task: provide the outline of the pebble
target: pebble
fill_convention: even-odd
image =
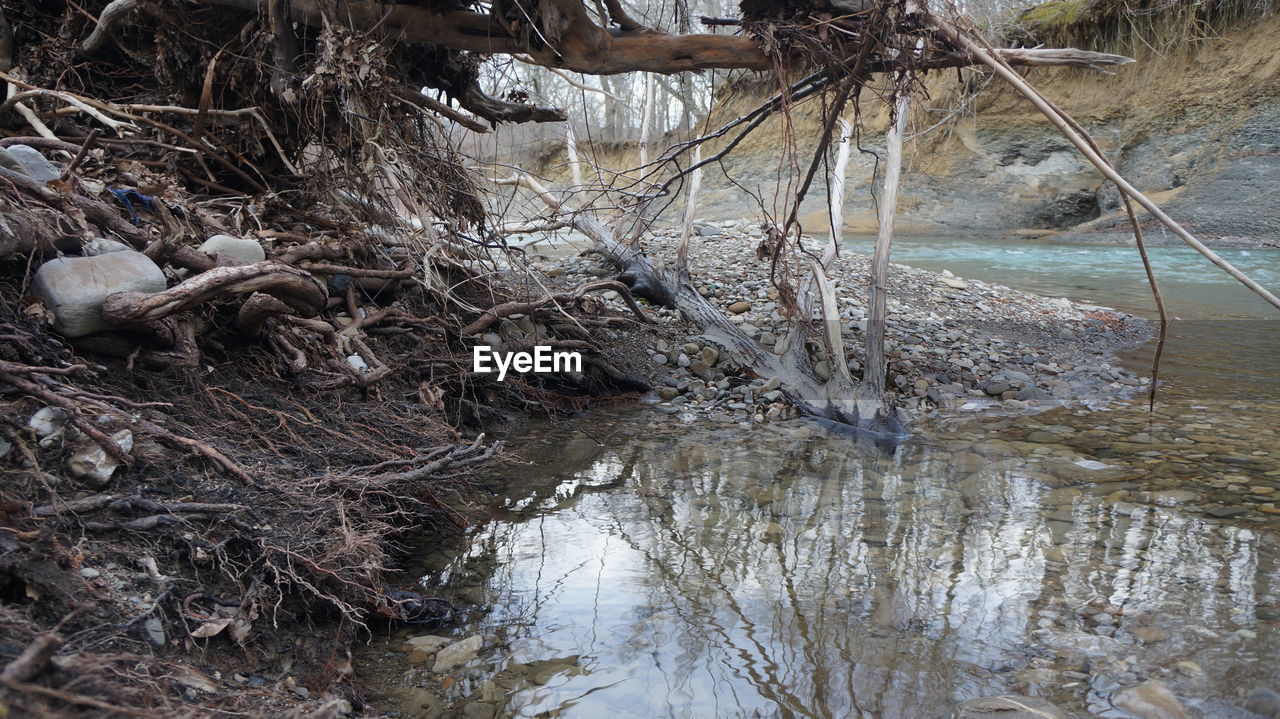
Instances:
[[[432,668],[433,673],[443,673],[455,668],[466,664],[476,657],[483,644],[480,635],[474,635],[449,645],[439,650]]]
[[[1140,626],[1130,630],[1130,634],[1144,643],[1149,644],[1166,640],[1168,636],[1167,632],[1158,627],[1148,626]]]
[[[1267,719],[1280,719],[1280,694],[1262,687],[1258,687],[1252,690],[1245,700],[1244,709]]]
[[[1137,719],[1190,719],[1181,703],[1163,682],[1156,680],[1149,680],[1138,685],[1122,689],[1111,697],[1111,702],[1118,708],[1129,713]]]

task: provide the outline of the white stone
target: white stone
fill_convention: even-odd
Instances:
[[[28,421],[28,427],[33,430],[38,438],[43,439],[61,431],[65,425],[67,414],[65,410],[59,407],[47,406],[35,412]]]
[[[7,148],[10,155],[16,159],[25,169],[27,174],[41,184],[57,179],[62,173],[55,167],[38,151],[26,145],[16,144]]]
[[[66,464],[69,473],[90,487],[99,488],[109,483],[113,474],[120,462],[109,454],[96,441],[84,435],[72,446],[72,454]],[[122,429],[110,436],[123,451],[128,452],[132,449],[133,443],[132,433],[127,429]]]
[[[433,673],[442,673],[466,664],[475,658],[482,646],[482,639],[479,635],[475,635],[449,645],[439,651],[432,669]]]
[[[78,337],[113,328],[102,318],[101,305],[108,295],[126,291],[152,293],[164,290],[168,286],[163,272],[151,259],[140,253],[131,250],[90,257],[68,257],[51,260],[39,267],[32,284],[31,293],[42,299],[45,305],[56,317],[54,328],[67,337]]]
[[[421,635],[408,639],[406,643],[412,647],[414,651],[422,651],[428,653],[433,653],[454,642],[451,638],[434,635]]]
[[[199,251],[212,256],[222,256],[240,264],[250,264],[265,261],[265,252],[261,245],[255,240],[237,238],[228,235],[218,234],[210,237],[198,247]]]

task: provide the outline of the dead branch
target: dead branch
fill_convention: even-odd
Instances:
[[[610,280],[601,280],[580,286],[571,292],[545,296],[539,300],[523,302],[508,302],[491,308],[462,330],[462,336],[470,336],[478,334],[500,319],[513,314],[526,313],[551,305],[562,305],[574,303],[590,292],[603,291],[616,291],[622,296],[633,313],[641,322],[653,323],[635,301],[628,287],[621,282]]]
[[[151,294],[132,292],[115,293],[107,297],[102,306],[103,317],[113,324],[125,326],[163,318],[223,295],[258,292],[271,295],[300,315],[312,317],[324,308],[328,293],[323,285],[308,273],[288,265],[273,261],[266,261],[254,264],[230,267],[218,267],[196,276],[162,292]]]
[[[487,446],[483,446],[485,435],[481,434],[469,445],[459,445],[451,447],[446,453],[420,467],[402,472],[379,477],[369,483],[376,486],[387,486],[398,483],[419,481],[430,478],[447,469],[454,469],[473,464],[489,459],[502,447],[502,442],[496,442]]]
[[[353,277],[360,277],[384,279],[406,279],[412,277],[415,271],[412,267],[400,270],[376,269],[316,263],[304,263],[299,266],[303,269],[314,274],[337,275],[347,275]]]
[[[84,41],[81,46],[82,53],[90,54],[95,53],[107,44],[115,27],[121,22],[128,13],[142,4],[142,0],[113,0],[100,14],[97,23],[92,32]]]

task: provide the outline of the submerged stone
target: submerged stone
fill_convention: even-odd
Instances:
[[[1000,696],[969,699],[959,705],[953,715],[953,719],[1067,719],[1067,715],[1055,705],[1045,699],[1034,697],[1006,695]]]
[[[1117,707],[1139,719],[1189,719],[1184,707],[1164,683],[1157,680],[1152,680],[1121,690],[1111,697],[1111,701]]]

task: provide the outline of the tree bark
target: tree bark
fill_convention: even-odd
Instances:
[[[887,305],[889,263],[896,212],[897,197],[902,161],[902,147],[909,108],[909,75],[907,80],[899,84],[898,99],[894,109],[896,120],[886,135],[887,154],[884,186],[880,200],[878,234],[871,265],[868,310],[868,322],[865,338],[866,363],[864,369],[861,414],[887,415],[891,410],[887,399],[886,388],[887,363],[884,352],[885,320]]]
[[[485,13],[459,10],[437,10],[422,6],[365,0],[348,0],[342,3],[341,18],[354,28],[376,33],[379,37],[479,53],[524,55],[537,64],[583,73],[601,75],[637,72],[673,73],[706,69],[743,69],[765,71],[771,68],[770,58],[753,38],[739,35],[690,34],[671,35],[644,28],[606,29],[593,24],[578,0],[555,3],[565,14],[558,40],[550,45],[529,37],[512,37],[497,18]],[[1013,65],[1113,66],[1133,62],[1129,57],[1075,50],[1023,49],[998,52]],[[291,0],[294,21],[321,28],[325,23],[322,0]],[[919,63],[923,67],[953,67],[977,63],[968,53],[950,53]],[[269,0],[204,0],[210,4],[265,12]]]
[[[328,297],[326,288],[307,272],[278,262],[267,261],[250,265],[214,268],[159,293],[120,292],[108,296],[103,303],[102,311],[104,319],[113,324],[124,326],[158,320],[186,310],[217,297],[232,294],[260,292],[270,295],[304,318],[314,316],[324,307]]]

